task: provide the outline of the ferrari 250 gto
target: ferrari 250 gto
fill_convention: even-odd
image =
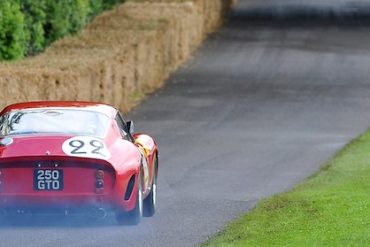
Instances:
[[[80,209],[96,210],[100,212],[114,212],[119,224],[138,224],[142,216],[152,216],[155,212],[157,189],[158,159],[158,152],[156,143],[150,136],[140,133],[134,133],[133,121],[125,121],[118,110],[108,105],[98,103],[82,102],[55,102],[45,101],[14,104],[7,107],[0,112],[0,212],[5,215],[32,213],[36,211],[53,209],[67,213]]]

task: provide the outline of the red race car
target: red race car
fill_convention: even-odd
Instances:
[[[156,143],[150,136],[143,134],[134,134],[133,122],[124,120],[118,110],[108,105],[98,103],[80,102],[31,102],[11,105],[2,110],[0,114],[0,211],[6,215],[38,212],[52,209],[59,210],[67,214],[79,209],[101,212],[105,213],[111,211],[115,212],[118,223],[123,224],[138,224],[142,216],[152,216],[155,212],[157,189],[158,159],[158,151]]]

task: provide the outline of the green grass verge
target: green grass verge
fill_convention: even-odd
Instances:
[[[370,130],[343,149],[316,174],[312,176],[306,181],[289,192],[277,195],[264,200],[258,204],[254,210],[228,225],[225,230],[201,246],[305,246],[370,246]]]

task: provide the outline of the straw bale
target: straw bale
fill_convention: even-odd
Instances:
[[[118,6],[112,10],[100,15],[81,32],[75,36],[65,38],[56,42],[42,54],[15,62],[0,63],[0,86],[3,96],[0,100],[0,106],[22,101],[47,100],[80,100],[104,102],[114,105],[126,112],[139,102],[145,94],[149,93],[161,87],[166,78],[183,63],[200,44],[207,34],[219,26],[225,13],[234,0],[149,0],[145,1],[135,0]]]

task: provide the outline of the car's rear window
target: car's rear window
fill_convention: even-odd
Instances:
[[[106,131],[109,121],[109,117],[101,113],[87,110],[62,109],[54,108],[42,109],[32,109],[12,111],[0,117],[0,135],[5,136],[11,135],[38,134],[61,134],[84,135],[103,137]]]

